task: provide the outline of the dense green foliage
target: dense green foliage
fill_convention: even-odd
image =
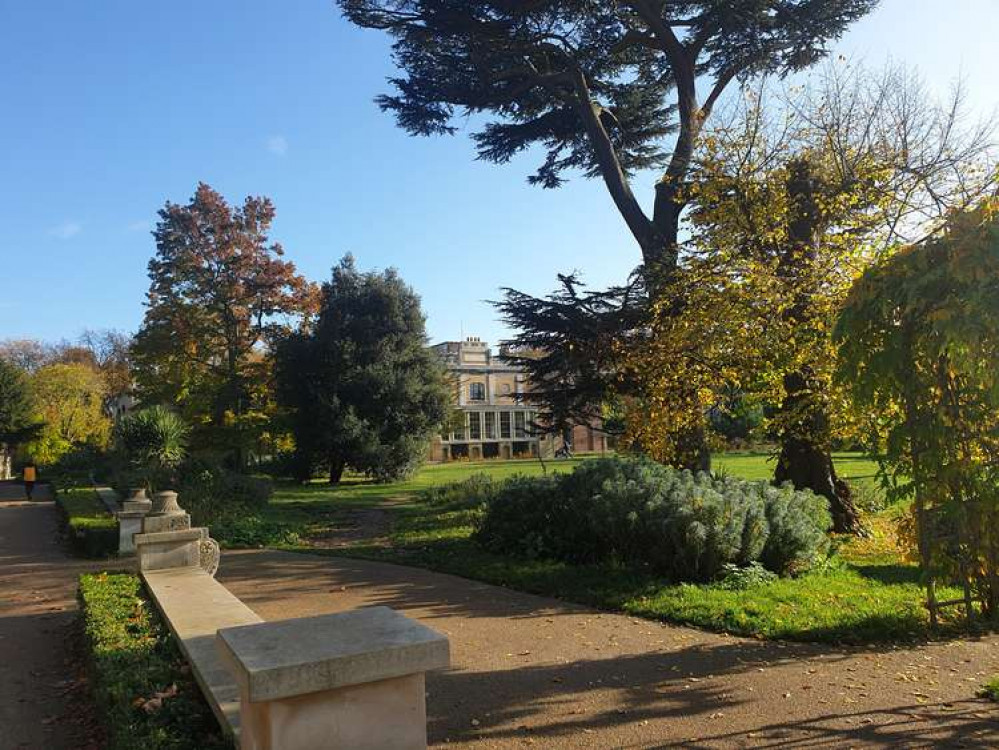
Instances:
[[[170,634],[142,589],[140,580],[135,575],[99,573],[81,576],[79,592],[85,637],[89,652],[94,692],[108,733],[108,750],[213,750],[232,747],[231,741],[223,735]]]
[[[217,464],[191,459],[184,464],[180,480],[176,487],[182,507],[189,512],[195,525],[203,525],[214,529],[217,524],[229,524],[251,516],[265,508],[272,493],[272,485],[268,480],[235,472]]]
[[[381,273],[358,271],[349,255],[334,268],[331,280],[323,284],[320,314],[313,330],[288,336],[278,349],[277,373],[279,401],[290,410],[296,449],[298,479],[308,479],[321,469],[328,471],[332,482],[338,482],[347,466],[383,482],[410,475],[427,456],[430,438],[446,419],[452,396],[442,364],[427,347],[424,318],[418,297],[392,269]]]
[[[522,151],[537,149],[546,155],[530,182],[549,188],[559,187],[571,172],[602,178],[650,267],[676,262],[675,239],[683,201],[678,196],[690,164],[693,145],[720,94],[734,79],[769,73],[784,75],[807,67],[826,54],[826,45],[876,5],[876,0],[823,0],[649,3],[548,0],[526,3],[455,0],[339,0],[346,17],[360,26],[388,31],[400,74],[390,80],[396,92],[378,98],[382,108],[395,114],[400,127],[415,135],[457,133],[457,119],[472,113],[484,114],[481,129],[473,135],[481,159],[505,164]],[[629,176],[652,169],[656,174],[654,215],[647,216],[631,188]]]
[[[7,359],[0,357],[0,444],[17,443],[25,437],[33,424],[32,403],[29,382],[26,373]]]
[[[85,557],[96,558],[104,558],[117,553],[119,542],[118,520],[109,512],[92,488],[87,487],[59,489],[56,500],[70,543],[76,553]]]
[[[139,482],[148,489],[167,489],[161,483],[170,481],[172,471],[177,468],[186,456],[190,428],[177,414],[163,406],[157,405],[127,414],[119,419],[114,428],[113,443],[115,454],[124,471],[126,483]]]
[[[943,235],[905,249],[862,275],[852,290],[837,329],[840,351],[841,378],[850,386],[857,402],[878,416],[871,427],[884,449],[896,496],[913,496],[919,551],[924,570],[932,577],[962,581],[987,616],[999,616],[999,420],[999,286],[999,204],[993,202],[954,218]]]
[[[605,458],[586,462],[571,474],[509,480],[488,504],[475,538],[490,550],[577,563],[617,562],[642,566],[676,581],[708,581],[718,576],[726,564],[745,566],[757,561],[774,572],[784,574],[805,569],[818,559],[826,544],[826,532],[832,522],[823,500],[812,493],[732,478],[678,471],[646,460]]]

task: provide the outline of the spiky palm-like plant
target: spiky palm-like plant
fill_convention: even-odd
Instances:
[[[172,473],[186,456],[189,427],[177,414],[162,406],[152,406],[124,416],[116,425],[114,435],[114,446],[124,465],[140,480],[147,490],[152,491],[157,483],[172,480]]]

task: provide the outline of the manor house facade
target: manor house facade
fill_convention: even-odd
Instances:
[[[494,356],[487,344],[475,336],[458,342],[445,342],[431,347],[444,361],[455,382],[458,417],[432,444],[431,461],[445,461],[467,459],[551,457],[562,442],[561,438],[548,435],[538,436],[532,428],[536,418],[536,408],[517,397],[528,389],[528,382],[523,370],[503,357],[503,351]],[[594,426],[578,426],[573,431],[570,441],[575,452],[603,452],[608,449],[607,436]]]

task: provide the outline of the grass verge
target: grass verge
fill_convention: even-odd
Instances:
[[[117,519],[106,508],[92,488],[86,487],[72,487],[58,490],[56,501],[59,508],[73,548],[76,553],[85,557],[98,558],[107,557],[117,552],[119,537]]]
[[[171,750],[233,748],[232,743],[221,731],[170,634],[143,591],[140,580],[135,575],[102,573],[81,575],[79,592],[85,639],[95,698],[107,730],[109,750]]]

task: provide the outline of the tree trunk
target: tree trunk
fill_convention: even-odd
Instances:
[[[330,464],[329,485],[335,485],[341,481],[346,465],[344,460],[338,456],[330,456]]]
[[[814,377],[808,365],[799,370],[787,373],[783,378],[785,397],[780,407],[781,415],[780,455],[775,472],[775,482],[791,481],[796,489],[808,489],[828,499],[833,522],[833,530],[840,533],[862,534],[863,527],[848,484],[837,477],[829,448],[831,433],[829,418],[820,397],[824,384]],[[820,185],[813,165],[806,157],[790,163],[787,190],[791,206],[788,218],[788,246],[779,261],[778,275],[788,283],[794,302],[784,316],[806,335],[816,326],[811,292],[819,281],[813,277],[820,233],[821,212],[819,202]]]
[[[809,489],[828,500],[833,521],[833,530],[838,533],[858,534],[863,532],[860,515],[854,503],[849,485],[837,476],[830,451],[826,448],[829,432],[829,421],[824,409],[812,396],[813,390],[807,373],[795,372],[784,377],[784,384],[787,395],[781,407],[788,422],[782,425],[781,448],[775,472],[775,483],[790,481],[796,489]]]
[[[806,440],[792,438],[783,441],[774,479],[778,484],[789,480],[796,489],[809,489],[828,500],[833,522],[833,530],[838,533],[858,534],[863,531],[860,515],[854,503],[849,485],[838,477],[830,454]]]

